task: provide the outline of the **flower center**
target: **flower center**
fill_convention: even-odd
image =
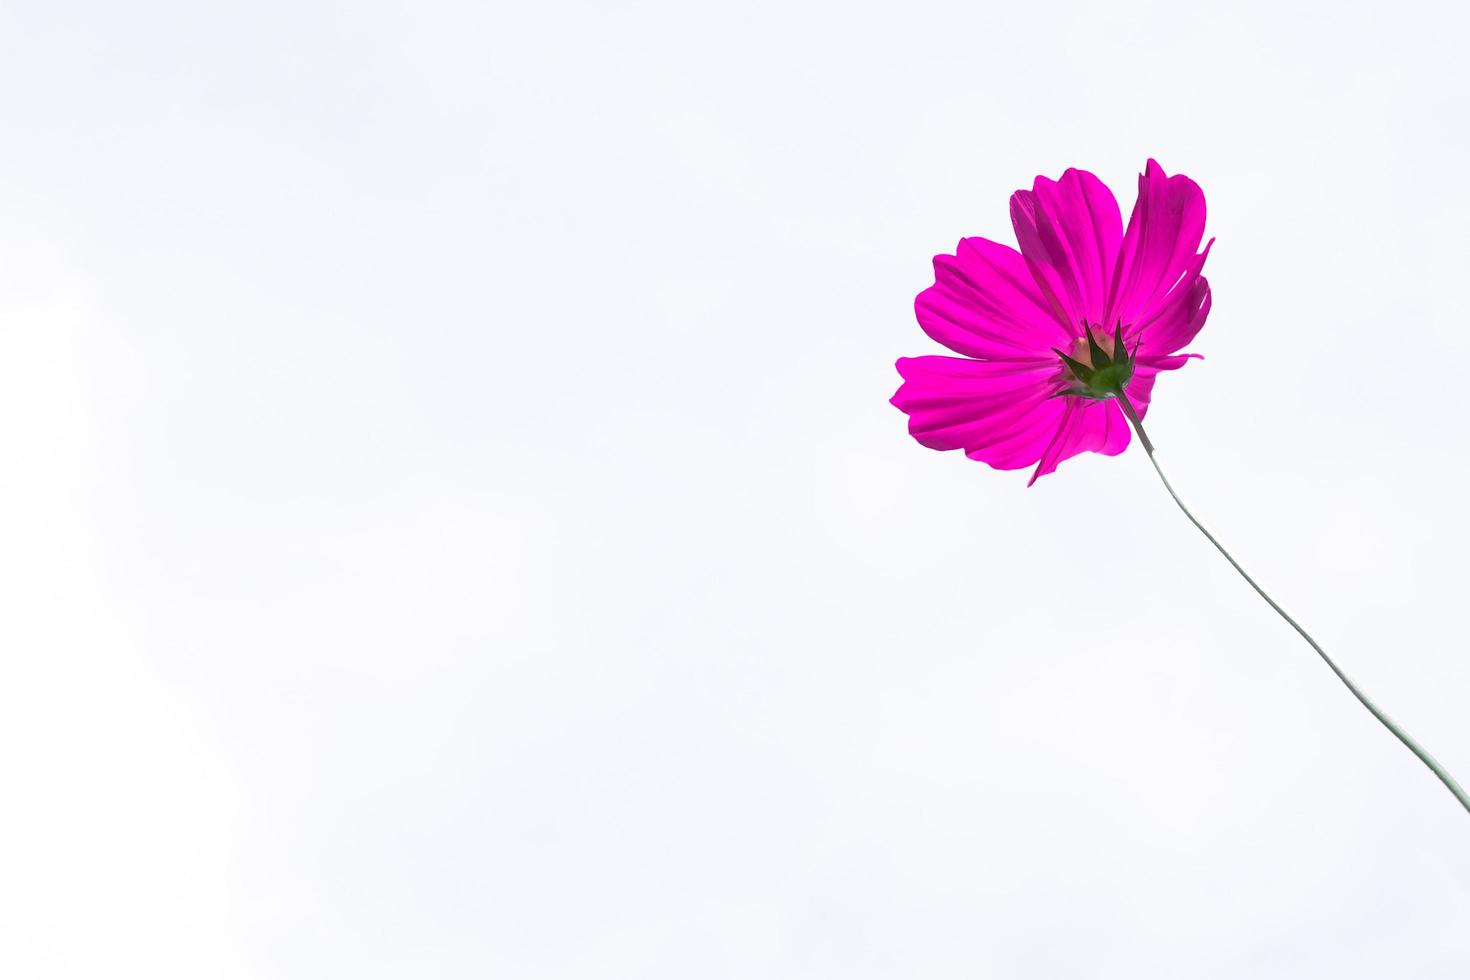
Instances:
[[[1063,386],[1053,397],[1067,395],[1099,400],[1117,397],[1130,381],[1134,372],[1134,356],[1127,350],[1122,337],[1122,325],[1120,320],[1111,338],[1105,332],[1100,339],[1094,334],[1093,325],[1084,324],[1086,337],[1075,339],[1070,353],[1053,348],[1060,359],[1062,368],[1059,383]]]

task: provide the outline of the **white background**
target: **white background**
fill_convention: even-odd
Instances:
[[[1215,312],[1193,348],[1208,357],[1160,380],[1149,426],[1183,493],[1357,678],[1464,779],[1470,776],[1467,586],[1467,13],[1451,4],[992,4],[944,4],[5,4],[0,22],[0,973],[13,978],[1175,978],[1462,978],[1470,976],[1470,819],[1184,523],[1139,453],[1075,459],[1038,484],[914,444],[889,399],[896,356],[938,352],[912,321],[931,255],[972,234],[1010,240],[1006,197],[1037,174],[1089,167],[1130,205],[1146,157],[1199,180],[1209,199]]]

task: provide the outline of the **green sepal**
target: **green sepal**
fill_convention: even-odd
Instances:
[[[1093,369],[1071,357],[1057,348],[1052,348],[1077,379],[1084,384],[1088,384],[1094,373]]]
[[[1112,362],[1104,350],[1097,341],[1090,326],[1086,326],[1085,331],[1092,363],[1095,369],[1101,369],[1110,366]]]
[[[1083,322],[1091,366],[1057,348],[1052,348],[1070,374],[1070,379],[1062,379],[1065,386],[1048,397],[1074,396],[1095,400],[1105,400],[1117,397],[1133,378],[1138,347],[1136,339],[1134,350],[1129,353],[1123,338],[1123,324],[1119,319],[1113,332],[1113,350],[1110,355],[1098,341],[1092,326]]]

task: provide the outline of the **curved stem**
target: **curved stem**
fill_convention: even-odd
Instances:
[[[1442,765],[1366,696],[1338,666],[1308,632],[1298,623],[1256,582],[1203,524],[1190,511],[1177,494],[1157,461],[1153,444],[1146,434],[1138,416],[1126,395],[1120,390],[1118,394],[1122,409],[1138,435],[1152,465],[1170,496],[1189,520],[1219,552],[1262,599],[1289,625],[1301,636],[1361,704],[1406,747],[1419,758],[1449,790],[1466,810],[1470,813],[1470,797]]]

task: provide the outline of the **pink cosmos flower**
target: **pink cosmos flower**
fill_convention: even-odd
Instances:
[[[1202,271],[1212,241],[1199,253],[1206,211],[1202,190],[1185,175],[1168,176],[1152,158],[1139,178],[1138,197],[1125,233],[1114,194],[1092,173],[1069,168],[1057,182],[1038,175],[1031,190],[1013,194],[1009,206],[1020,251],[983,238],[963,238],[954,254],[934,257],[935,284],[918,295],[914,308],[923,331],[961,357],[931,356],[898,359],[897,368],[904,381],[891,402],[909,416],[909,431],[922,445],[939,450],[963,449],[968,457],[1002,470],[1036,466],[1028,485],[1055,470],[1060,462],[1087,450],[1115,456],[1129,445],[1131,430],[1115,395],[1122,390],[1141,418],[1146,413],[1157,374],[1182,367],[1193,354],[1178,353],[1202,328],[1211,306],[1210,287]]]

